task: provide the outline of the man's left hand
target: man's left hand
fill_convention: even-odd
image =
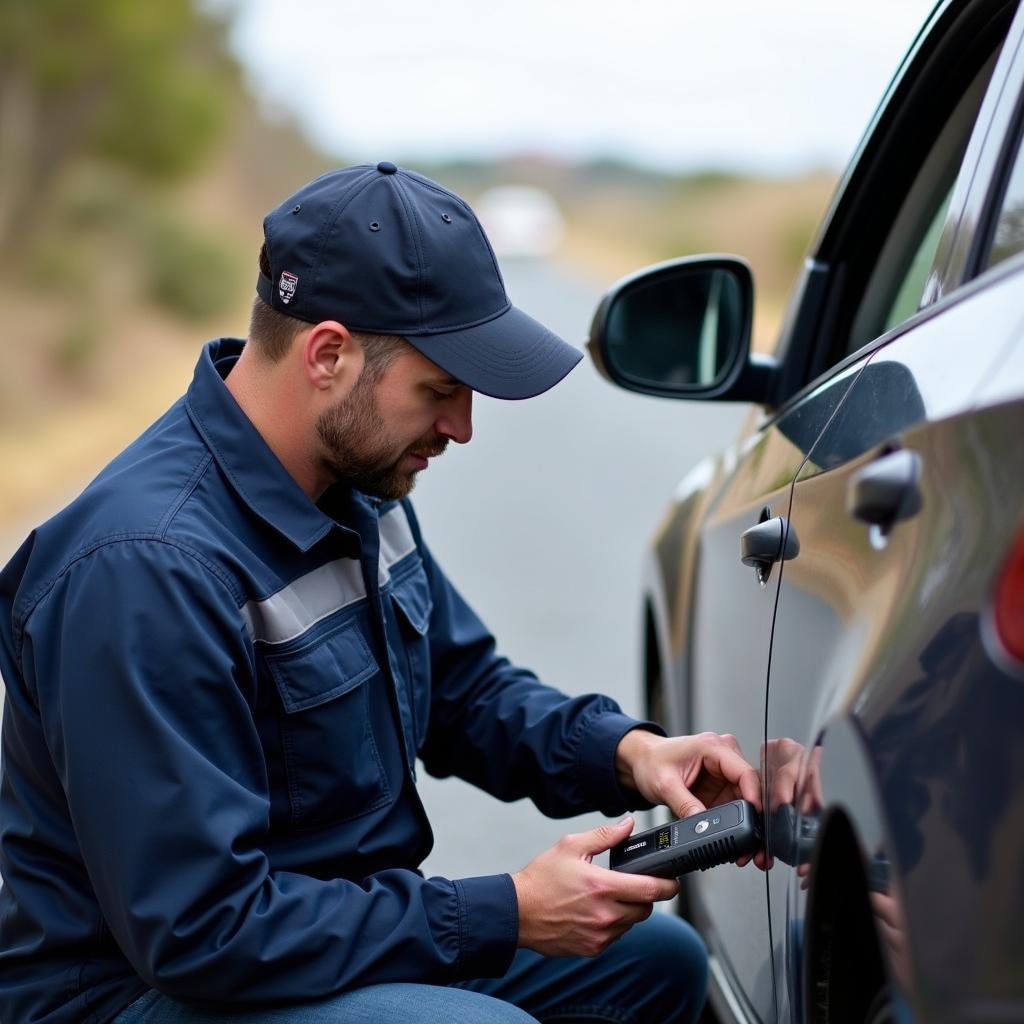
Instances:
[[[760,781],[757,772],[744,758],[735,737],[730,734],[701,733],[696,735],[665,738],[641,729],[634,729],[625,735],[616,749],[616,765],[621,785],[637,791],[649,801],[667,806],[680,818],[699,813],[708,807],[741,798],[748,800],[760,811],[762,807]]]

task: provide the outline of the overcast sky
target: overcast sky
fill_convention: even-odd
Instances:
[[[316,142],[331,152],[361,161],[491,155],[526,150],[572,156],[615,155],[671,170],[721,166],[784,174],[820,165],[839,168],[846,162],[899,61],[933,5],[933,0],[674,0],[517,0],[505,3],[482,0],[359,0],[238,0],[231,39],[256,91],[272,105],[294,111]]]

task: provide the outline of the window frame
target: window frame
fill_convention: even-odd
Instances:
[[[1024,250],[990,266],[988,259],[1002,212],[1011,178],[1018,162],[1024,159],[1024,2],[1017,13],[1015,26],[1018,30],[1015,51],[1008,56],[1008,70],[981,157],[969,201],[978,211],[975,223],[962,226],[964,236],[959,245],[965,254],[961,276],[961,284],[982,277],[994,276],[1002,264],[1017,265],[1024,257]]]
[[[914,315],[846,355],[835,340],[839,304],[847,293],[847,254],[855,247],[859,225],[870,210],[872,199],[890,184],[885,178],[904,125],[926,102],[928,84],[934,80],[936,59],[942,66],[956,40],[971,36],[980,18],[986,25],[1013,5],[995,0],[987,4],[973,0],[950,0],[937,6],[919,33],[885,93],[836,192],[791,301],[777,351],[777,396],[766,411],[767,423],[829,379],[928,318],[946,305],[946,298],[966,284],[959,248],[976,222],[971,202],[976,202],[975,184],[992,126],[998,124],[1005,85],[1022,70],[1013,64],[1024,34],[1024,4],[1017,0],[959,169],[920,308]],[[899,193],[902,202],[916,178],[916,169]]]
[[[1024,33],[1024,4],[1018,2],[988,87],[968,149],[961,174],[954,188],[953,205],[957,207],[957,217],[948,217],[941,236],[932,273],[925,290],[922,307],[938,302],[965,284],[974,275],[969,272],[974,258],[974,247],[994,169],[992,143],[1003,138],[1007,129],[1004,97],[1015,76],[1015,66]]]

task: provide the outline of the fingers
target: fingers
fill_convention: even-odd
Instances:
[[[652,903],[624,904],[620,920],[623,927],[620,934],[624,932],[634,925],[639,923],[650,917],[653,912],[654,908]]]
[[[704,812],[709,806],[742,797],[761,810],[762,806],[761,785],[757,771],[745,760],[736,737],[731,734],[705,732],[696,735],[664,738],[652,737],[639,755],[633,757],[630,767],[634,787],[651,801],[665,804],[680,818]]]
[[[706,805],[684,786],[680,785],[672,803],[679,818],[684,818],[701,813],[706,810]]]
[[[600,872],[600,876],[595,876],[596,884],[608,895],[622,903],[649,904],[672,899],[678,892],[678,880],[626,873],[598,867],[594,871]]]
[[[762,806],[760,780],[756,771],[743,757],[738,750],[726,745],[722,745],[709,751],[705,756],[705,768],[736,786],[742,796],[760,810]]]
[[[565,836],[561,842],[580,856],[588,858],[607,851],[630,835],[635,821],[630,815],[613,825],[601,825],[589,831]]]
[[[665,774],[661,786],[661,800],[681,818],[701,813],[709,807],[739,797],[747,800],[759,810],[762,806],[760,780],[756,771],[732,745],[720,742],[716,735],[703,747],[690,772],[692,787],[688,786],[681,775]],[[710,804],[704,802],[701,797],[706,797]]]
[[[679,883],[674,879],[659,879],[650,874],[631,874],[626,871],[613,871],[609,868],[594,864],[589,868],[590,876],[588,883],[592,897],[596,899],[611,898],[617,903],[659,903],[672,898],[679,892]]]
[[[720,739],[734,750],[738,754],[742,755],[742,751],[737,739],[733,734],[726,733],[720,735]]]

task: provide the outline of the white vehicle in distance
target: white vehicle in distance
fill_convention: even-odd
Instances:
[[[554,198],[544,190],[531,186],[507,185],[492,188],[483,193],[474,205],[478,216],[498,257],[539,258],[550,255],[560,244],[564,235],[564,219]]]

